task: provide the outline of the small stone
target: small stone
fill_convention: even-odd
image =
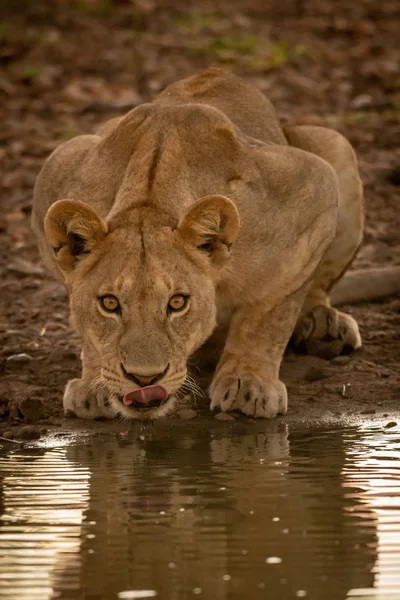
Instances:
[[[354,97],[352,101],[351,102],[351,107],[354,109],[359,110],[371,106],[372,100],[373,102],[371,95],[367,94],[363,93],[365,94],[360,94]]]
[[[6,438],[4,439],[9,439],[11,440],[15,438],[15,433],[11,430],[7,430],[3,432],[1,437]]]
[[[190,420],[196,417],[197,417],[197,412],[194,410],[186,408],[183,408],[177,412],[177,415],[180,419],[185,420]]]
[[[39,430],[34,426],[27,425],[20,428],[18,432],[17,436],[19,439],[28,440],[33,440],[40,439],[41,435],[40,430]]]
[[[376,414],[376,410],[374,409],[368,409],[366,410],[361,412],[360,414],[363,415],[369,415]]]
[[[331,364],[335,365],[344,366],[350,363],[351,359],[351,357],[347,356],[338,356],[331,359]]]
[[[278,557],[270,556],[272,557],[268,557],[265,559],[265,563],[270,564],[278,564],[282,563],[282,558]]]
[[[20,402],[18,406],[20,411],[24,417],[32,421],[37,421],[43,418],[44,414],[44,406],[42,400],[38,398],[25,398]]]
[[[235,419],[233,416],[228,413],[222,412],[218,413],[214,416],[215,419],[225,421],[234,421]]]
[[[30,362],[32,360],[32,356],[29,355],[25,353],[17,353],[19,354],[14,354],[7,357],[7,362],[13,363],[17,363],[21,364]]]
[[[397,422],[393,421],[391,421],[385,425],[384,428],[387,429],[392,428],[397,426]]]

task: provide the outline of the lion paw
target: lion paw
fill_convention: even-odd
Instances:
[[[63,400],[64,414],[67,416],[72,414],[78,417],[88,419],[106,418],[111,419],[115,418],[115,414],[110,405],[108,398],[108,393],[104,390],[90,391],[90,383],[82,379],[72,379],[67,384],[64,394]]]
[[[266,381],[259,377],[248,373],[241,373],[243,374],[217,376],[213,381],[210,389],[211,405],[211,409],[219,408],[224,412],[232,410],[239,410],[243,413],[249,416],[263,418],[272,418],[279,414],[284,414],[287,410],[287,393],[285,385],[280,380]]]
[[[360,348],[362,344],[358,326],[355,320],[350,315],[340,312],[335,309],[321,305],[316,307],[304,316],[302,320],[297,324],[294,333],[293,338],[295,346],[304,345],[307,353],[325,358],[332,358],[346,352]]]

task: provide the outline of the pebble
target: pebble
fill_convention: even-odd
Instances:
[[[26,398],[19,402],[18,407],[23,416],[28,419],[32,421],[38,421],[44,417],[44,406],[42,400],[38,398]]]
[[[373,102],[371,95],[367,94],[360,94],[356,96],[355,96],[351,102],[351,107],[357,110],[359,110],[365,108],[370,107],[372,102]]]
[[[122,591],[117,594],[117,597],[122,600],[132,600],[142,598],[152,598],[157,596],[159,594],[154,590],[125,590],[127,591]]]
[[[17,354],[14,354],[7,357],[7,362],[16,363],[26,363],[32,360],[32,356],[29,355],[25,353],[21,353]]]
[[[40,439],[41,435],[40,431],[34,426],[27,425],[20,428],[17,434],[17,438],[19,439],[28,440],[33,440]]]
[[[397,426],[397,422],[393,421],[391,421],[387,423],[384,427],[386,429],[392,428]]]
[[[185,420],[190,420],[196,417],[197,417],[197,412],[194,410],[186,408],[183,408],[177,412],[177,415],[180,419]]]
[[[214,417],[215,419],[225,421],[233,421],[236,419],[231,414],[223,412],[219,412],[221,413],[217,413]]]
[[[279,564],[282,562],[282,558],[278,557],[271,556],[271,557],[266,558],[265,561],[268,564]]]
[[[334,365],[337,365],[344,366],[350,363],[351,359],[351,357],[347,356],[338,356],[331,359],[331,363]]]
[[[11,440],[15,438],[15,433],[11,430],[7,430],[3,432],[1,437],[6,438],[4,439],[9,439]]]

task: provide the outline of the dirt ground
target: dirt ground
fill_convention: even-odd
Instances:
[[[55,282],[42,266],[30,227],[32,189],[36,175],[48,154],[61,142],[135,106],[148,99],[172,81],[213,63],[232,70],[258,85],[275,104],[283,122],[323,124],[343,132],[356,148],[365,189],[366,221],[364,242],[354,265],[359,268],[400,263],[400,87],[399,4],[394,0],[285,0],[253,0],[212,2],[85,0],[5,0],[0,6],[0,200],[0,434],[30,437],[25,426],[34,423],[34,429],[78,426],[62,418],[62,393],[66,380],[80,375],[79,342],[68,324],[67,296],[61,284]],[[289,420],[346,417],[392,419],[400,402],[400,297],[347,308],[359,322],[364,343],[363,349],[353,356],[333,361],[289,355],[283,367],[283,379],[287,382],[290,401]]]

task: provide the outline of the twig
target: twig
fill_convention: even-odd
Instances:
[[[23,441],[21,441],[10,439],[0,436],[0,440],[4,440],[3,441],[12,443],[17,444],[23,444]]]

